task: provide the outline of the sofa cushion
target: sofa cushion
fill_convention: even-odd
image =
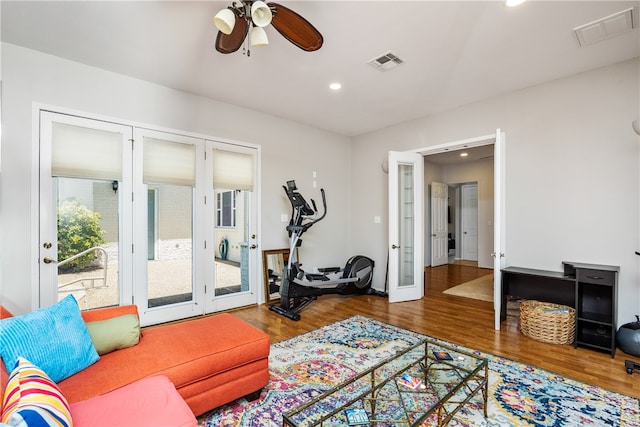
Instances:
[[[127,314],[133,314],[139,317],[137,307],[138,306],[130,304],[132,305],[112,306],[94,309],[86,310],[82,311],[81,314],[85,322],[89,322],[105,320],[122,315]]]
[[[72,426],[72,420],[67,401],[58,387],[42,370],[24,358],[19,357],[15,368],[11,374],[5,391],[3,403],[2,422],[12,426],[47,427],[54,426],[59,427]]]
[[[267,360],[269,352],[269,336],[231,314],[224,313],[181,322],[145,328],[138,345],[109,353],[102,356],[99,362],[59,383],[61,389],[71,404],[118,388],[145,377],[156,375],[167,375],[186,401],[189,395],[184,394],[191,386],[209,378],[234,370],[257,361]]]
[[[138,316],[133,314],[126,314],[108,319],[85,323],[92,341],[99,355],[103,355],[111,352],[115,350],[126,348],[138,344],[140,336],[140,326]]]
[[[75,427],[87,427],[128,427],[132,426],[141,427],[194,427],[198,425],[195,417],[170,380],[165,376],[154,376],[139,380],[114,391],[72,404],[70,408]]]
[[[7,318],[0,320],[0,354],[8,371],[14,367],[20,355],[42,369],[54,382],[58,382],[95,363],[99,358],[83,320],[77,303],[73,295],[69,295],[59,302],[51,306],[35,310],[24,315]]]

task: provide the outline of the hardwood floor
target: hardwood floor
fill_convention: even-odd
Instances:
[[[443,294],[442,291],[457,284],[488,274],[491,270],[479,269],[472,266],[455,264],[425,269],[425,296],[422,300],[390,304],[386,298],[371,295],[357,296],[324,295],[300,313],[303,318],[299,321],[293,321],[269,311],[267,305],[253,306],[232,311],[235,315],[269,334],[274,343],[354,315],[359,314],[418,332],[542,368],[567,377],[640,399],[640,371],[630,375],[625,372],[624,359],[640,361],[640,357],[629,356],[618,349],[613,360],[609,354],[582,348],[574,349],[572,345],[555,345],[542,343],[525,337],[517,330],[517,317],[510,317],[502,323],[500,332],[494,329],[493,303]]]

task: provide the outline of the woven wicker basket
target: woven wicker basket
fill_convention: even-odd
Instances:
[[[526,336],[539,341],[555,344],[570,344],[574,342],[575,332],[575,310],[570,307],[562,305],[532,300],[529,300],[520,302],[519,330]]]

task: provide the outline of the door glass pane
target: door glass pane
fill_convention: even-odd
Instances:
[[[193,301],[193,247],[192,243],[193,227],[193,188],[189,186],[162,184],[148,185],[148,228],[147,278],[148,304],[149,308],[190,301]]]
[[[58,270],[58,300],[71,293],[75,296],[81,309],[95,308],[119,304],[119,228],[118,181],[108,181],[73,178],[56,178],[53,183],[57,188],[57,248]]]
[[[398,164],[398,175],[399,213],[399,238],[400,242],[399,255],[398,286],[401,287],[411,286],[415,284],[414,275],[414,228],[415,224],[414,195],[414,174],[413,165],[407,164]]]
[[[143,139],[143,182],[146,186],[147,228],[147,303],[150,308],[194,301],[194,262],[193,233],[195,169],[195,145],[150,137],[145,135]]]
[[[249,282],[249,256],[250,247],[248,213],[249,215],[252,192],[243,190],[215,189],[216,202],[215,217],[215,241],[218,245],[216,249],[215,276],[215,295],[218,296],[247,291],[250,289]]]

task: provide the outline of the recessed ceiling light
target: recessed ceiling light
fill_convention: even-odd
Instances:
[[[342,85],[341,84],[336,82],[337,83],[331,83],[329,86],[330,89],[333,90],[337,90],[341,89]]]
[[[468,153],[466,152],[462,152],[461,154],[460,152],[460,157],[467,157],[468,155]]]
[[[526,0],[505,0],[505,2],[506,6],[510,7],[514,7],[519,5],[523,3]]]

